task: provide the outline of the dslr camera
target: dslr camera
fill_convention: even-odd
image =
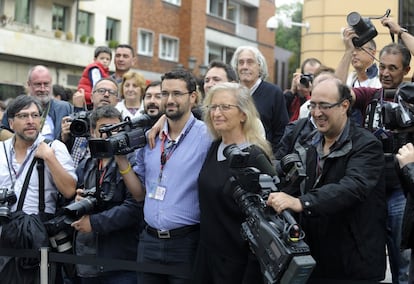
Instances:
[[[78,137],[88,137],[90,133],[90,123],[89,118],[90,112],[86,111],[79,111],[81,112],[74,113],[70,115],[70,119],[71,123],[70,128],[70,132],[73,136]]]
[[[72,231],[71,224],[85,214],[89,214],[97,210],[103,203],[111,198],[112,194],[104,195],[102,191],[94,187],[90,189],[85,189],[82,195],[84,198],[77,202],[70,203],[61,210],[60,214],[44,223],[48,233],[51,246],[59,252],[66,252],[72,249]]]
[[[351,13],[347,15],[347,21],[348,25],[352,27],[357,35],[358,37],[353,38],[352,40],[355,47],[361,47],[372,39],[378,35],[378,33],[375,27],[369,18],[365,18],[361,16],[358,12],[351,12]]]
[[[146,146],[146,138],[145,133],[153,124],[151,117],[146,114],[133,120],[126,116],[125,120],[117,124],[102,127],[98,130],[101,134],[106,133],[108,138],[91,138],[88,140],[91,156],[97,158],[106,158],[111,157],[114,155],[124,155],[132,152],[136,149]],[[117,134],[113,135],[111,131],[118,130]]]
[[[246,217],[241,226],[241,236],[248,241],[250,248],[258,260],[266,283],[277,283],[286,284],[290,283],[305,284],[309,277],[316,263],[310,254],[310,249],[304,241],[305,234],[289,211],[284,210],[281,214],[277,214],[272,208],[267,206],[265,201],[271,192],[279,191],[276,186],[278,182],[277,176],[272,177],[266,174],[262,174],[257,168],[249,167],[246,163],[249,159],[250,153],[239,149],[230,145],[224,150],[224,154],[229,161],[231,176],[224,190],[232,196]],[[254,159],[258,166],[263,169],[272,169],[271,164],[263,155],[263,159],[259,158]]]
[[[311,74],[301,74],[299,82],[300,82],[300,84],[307,88],[309,88],[311,82],[312,84],[313,80],[313,75]]]
[[[17,197],[14,191],[7,188],[0,188],[0,224],[9,221],[10,217],[11,217],[10,206],[11,205],[15,204],[17,201]]]

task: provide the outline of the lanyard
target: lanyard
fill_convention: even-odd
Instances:
[[[161,182],[163,172],[165,165],[172,155],[178,146],[184,139],[191,129],[194,124],[196,119],[194,117],[190,124],[186,129],[184,133],[181,136],[177,143],[173,142],[173,145],[165,149],[165,143],[167,138],[167,134],[163,133],[161,144],[161,148],[160,167],[160,172],[158,181]],[[168,153],[166,153],[166,150],[168,150]]]
[[[8,164],[9,169],[11,168],[13,171],[15,179],[14,177],[14,180],[12,175],[10,175],[12,184],[11,187],[12,190],[14,190],[14,187],[17,180],[23,171],[30,158],[37,147],[33,147],[30,152],[26,157],[19,169],[18,173],[13,166],[13,154],[11,146],[10,149],[10,157],[7,157],[7,153],[5,148],[5,151],[6,157]]]

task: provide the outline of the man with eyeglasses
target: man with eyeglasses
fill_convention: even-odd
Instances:
[[[382,18],[381,23],[388,28],[391,34],[396,35],[405,44],[397,43],[391,43],[382,48],[379,54],[379,78],[383,88],[352,88],[353,108],[361,111],[363,119],[362,126],[374,133],[382,143],[385,155],[386,167],[385,173],[388,210],[388,218],[387,223],[388,233],[387,248],[393,283],[408,283],[409,266],[410,260],[409,251],[400,248],[402,231],[401,229],[406,199],[396,171],[395,162],[395,155],[400,147],[408,141],[414,141],[414,129],[395,128],[388,125],[384,119],[387,101],[393,102],[396,91],[410,70],[411,53],[414,53],[414,37],[390,18]],[[352,40],[356,35],[351,27],[344,30],[345,53],[336,70],[336,74],[345,82],[354,47]]]
[[[52,93],[52,77],[47,67],[38,64],[29,70],[27,83],[28,89],[28,95],[36,97],[41,103],[44,111],[41,120],[40,130],[42,135],[46,138],[52,140],[60,138],[61,128],[61,122],[63,117],[68,115],[74,111],[71,104],[67,102],[54,99]],[[2,120],[2,125],[7,128],[9,128],[9,124],[7,115],[5,115]],[[7,131],[6,129],[1,132]]]
[[[116,81],[109,77],[107,78],[103,78],[98,81],[93,88],[91,96],[91,100],[93,104],[93,109],[106,105],[116,106],[119,100],[118,89],[118,85]],[[80,161],[84,158],[87,153],[87,137],[75,137],[71,132],[70,128],[72,121],[72,117],[68,115],[63,117],[61,121],[62,128],[61,135],[61,139],[66,145],[74,161],[76,167]],[[75,113],[76,112],[84,111],[84,105],[82,99],[73,99]]]
[[[386,235],[385,230],[386,217],[385,184],[383,179],[384,161],[381,143],[368,131],[355,125],[350,118],[351,110],[351,96],[349,88],[336,78],[328,78],[314,85],[309,108],[317,129],[304,139],[297,142],[294,146],[294,152],[298,154],[304,164],[306,171],[306,179],[291,192],[298,192],[295,196],[280,192],[270,194],[266,203],[280,213],[285,209],[300,214],[300,224],[306,235],[305,239],[317,264],[314,269],[308,283],[350,283],[377,283],[384,278],[386,261],[385,248]]]
[[[197,83],[196,79],[190,72],[183,70],[170,71],[162,76],[161,90],[162,102],[165,109],[166,119],[160,135],[156,137],[154,149],[147,145],[137,151],[137,162],[133,169],[139,175],[140,183],[128,187],[135,198],[139,201],[145,198],[144,207],[144,218],[147,225],[141,234],[138,249],[138,263],[154,263],[168,265],[181,265],[187,267],[187,275],[172,275],[153,273],[138,273],[138,282],[142,284],[175,283],[173,284],[191,283],[191,267],[193,263],[199,238],[199,225],[200,217],[197,180],[201,168],[212,140],[204,123],[193,116],[191,109],[198,95],[196,89]],[[123,172],[131,166],[125,157],[117,156],[119,168]],[[135,174],[133,171],[127,174]]]
[[[76,183],[77,179],[71,158],[64,144],[57,140],[46,143],[45,138],[40,134],[42,113],[42,104],[33,96],[21,95],[12,100],[7,109],[7,115],[9,124],[14,133],[12,137],[1,143],[0,148],[0,187],[7,190],[10,195],[14,191],[19,202],[11,203],[7,204],[7,201],[2,200],[13,212],[17,210],[17,206],[20,201],[23,201],[21,210],[28,214],[38,214],[42,211],[40,190],[42,174],[39,171],[39,160],[33,164],[31,174],[29,170],[35,158],[39,158],[43,160],[44,167],[43,172],[44,206],[44,211],[41,216],[54,216],[57,206],[56,200],[58,193],[62,194],[65,198],[70,198],[74,196]],[[17,272],[13,274],[15,283],[26,283],[21,277],[32,276],[31,280],[35,279],[37,274],[31,275],[29,268],[22,276]],[[25,196],[21,193],[25,187],[25,180],[28,180],[26,194]],[[9,282],[5,278],[0,281]],[[16,261],[15,267],[19,267]],[[2,235],[2,240],[6,239]]]

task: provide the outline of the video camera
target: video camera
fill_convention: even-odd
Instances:
[[[10,220],[11,215],[10,208],[9,206],[15,204],[17,201],[17,197],[14,191],[7,188],[0,188],[0,224],[1,224]]]
[[[410,82],[402,82],[396,90],[392,88],[392,97],[394,100],[393,102],[385,101],[383,102],[381,111],[383,124],[385,128],[390,130],[403,129],[409,127],[414,126],[414,83]],[[383,98],[391,96],[384,91]],[[388,93],[391,92],[387,89]]]
[[[311,74],[301,74],[299,82],[300,82],[300,84],[307,88],[309,88],[311,82],[312,84],[313,80],[313,75]]]
[[[133,120],[126,116],[125,120],[117,124],[101,127],[98,131],[102,134],[106,132],[107,138],[91,138],[88,140],[91,156],[97,158],[106,158],[111,157],[114,155],[124,155],[132,152],[136,149],[146,146],[146,138],[145,133],[152,125],[153,121],[151,117],[146,114]],[[111,131],[118,130],[117,134],[113,135]]]
[[[265,202],[271,192],[278,191],[276,185],[279,181],[277,176],[272,177],[266,174],[262,174],[257,168],[246,166],[250,156],[249,152],[243,151],[233,144],[224,149],[224,154],[229,161],[230,169],[232,175],[229,180],[229,185],[225,190],[231,194],[238,205],[246,216],[246,220],[242,224],[241,233],[243,238],[248,241],[251,249],[258,259],[266,283],[280,283],[284,284],[293,283],[306,283],[316,263],[310,254],[310,249],[303,239],[305,234],[290,213],[286,210],[278,215],[271,207],[267,207]],[[261,170],[274,168],[263,154],[263,158],[257,157],[256,161]]]
[[[74,113],[70,115],[70,119],[71,123],[70,128],[70,132],[73,136],[78,137],[88,137],[90,133],[90,123],[89,118],[90,112],[86,111],[79,111],[81,112]]]

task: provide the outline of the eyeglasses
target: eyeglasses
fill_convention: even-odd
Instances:
[[[168,92],[163,92],[165,91],[161,92],[161,96],[164,98],[168,98],[170,95],[175,98],[177,98],[183,96],[183,95],[193,93],[191,92],[182,92],[178,91]]]
[[[28,120],[30,116],[33,120],[40,119],[41,115],[40,113],[18,113],[14,115],[14,117],[19,119],[22,120]]]
[[[314,111],[317,107],[322,111],[326,111],[332,108],[340,105],[341,103],[342,105],[343,100],[342,100],[338,102],[333,104],[327,103],[313,103],[311,102],[307,107],[309,111]]]
[[[45,88],[49,88],[50,86],[50,82],[38,82],[34,83],[31,83],[32,86],[38,89],[42,87],[43,86]]]
[[[106,92],[108,92],[108,94],[114,96],[118,96],[118,92],[114,90],[110,89],[103,88],[99,88],[95,90],[94,93],[98,93],[100,95],[105,95]]]
[[[217,108],[222,112],[226,112],[228,111],[233,107],[237,108],[240,106],[229,104],[213,104],[215,105],[211,105],[207,106],[208,111],[210,112],[214,112],[218,109]]]

